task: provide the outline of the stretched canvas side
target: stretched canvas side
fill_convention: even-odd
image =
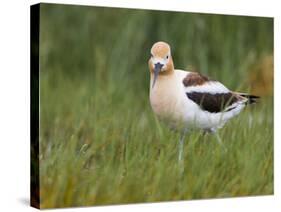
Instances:
[[[30,93],[31,105],[30,110],[31,118],[30,116],[31,125],[30,130],[31,130],[30,134],[31,150],[31,161],[30,166],[31,164],[30,193],[30,205],[36,208],[40,208],[40,199],[39,176],[39,36],[40,8],[40,4],[36,4],[31,6],[30,11],[30,25],[31,29],[30,52],[31,52],[30,63],[31,70],[30,75],[30,87],[31,85]]]

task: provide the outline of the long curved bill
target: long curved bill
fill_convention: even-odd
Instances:
[[[158,62],[158,64],[157,62],[154,66],[154,77],[152,87],[153,88],[155,84],[160,71],[161,71],[161,69],[163,66],[163,64],[162,64]]]

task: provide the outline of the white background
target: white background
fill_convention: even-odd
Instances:
[[[31,4],[38,3],[38,1],[8,1],[0,3],[0,99],[0,207],[0,211],[31,211],[36,209],[29,207],[29,129],[30,114],[29,111],[30,104],[29,85],[30,81],[29,76],[29,42],[30,38],[29,13],[29,7]],[[281,174],[281,166],[280,157],[281,153],[280,136],[280,94],[281,90],[280,81],[281,56],[280,51],[281,29],[280,30],[281,14],[281,7],[277,0],[268,0],[264,1],[252,0],[172,0],[112,0],[80,1],[76,0],[60,1],[50,1],[49,2],[126,7],[133,8],[145,8],[171,10],[215,13],[245,15],[266,16],[275,17],[274,23],[275,39],[275,136],[275,153],[274,157],[275,167],[275,183],[274,196],[223,199],[177,202],[167,203],[139,204],[116,206],[111,206],[65,209],[60,211],[132,211],[153,211],[157,210],[166,211],[174,210],[179,211],[187,210],[194,211],[275,211],[281,211],[281,188],[280,184]]]

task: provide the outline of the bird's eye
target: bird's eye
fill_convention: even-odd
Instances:
[[[169,55],[167,55],[166,58],[167,60],[169,57]]]

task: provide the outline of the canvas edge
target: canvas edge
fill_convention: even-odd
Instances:
[[[39,34],[40,28],[40,4],[30,5],[30,206],[40,209],[40,195],[39,162],[39,38],[40,32]]]

